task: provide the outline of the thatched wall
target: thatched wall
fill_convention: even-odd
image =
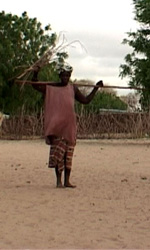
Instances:
[[[132,138],[149,137],[150,133],[150,113],[101,113],[97,115],[95,114],[77,116],[78,134],[78,138],[123,138]],[[42,114],[38,117],[34,116],[14,116],[9,118],[11,119],[4,120],[0,131],[0,138],[17,139],[28,138],[43,137],[43,116]]]

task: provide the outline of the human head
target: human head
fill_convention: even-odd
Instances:
[[[71,76],[71,74],[73,70],[73,68],[68,64],[64,64],[62,65],[58,65],[57,70],[59,75],[59,79],[60,78],[62,83],[67,84],[68,84],[69,80]]]

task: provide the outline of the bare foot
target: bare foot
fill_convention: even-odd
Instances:
[[[64,187],[69,188],[76,188],[76,185],[72,185],[71,183],[66,183],[65,182]]]
[[[61,184],[63,183],[57,183],[56,187],[59,188],[63,188],[65,187]]]

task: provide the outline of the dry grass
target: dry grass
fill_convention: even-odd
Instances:
[[[78,125],[78,138],[110,138],[141,138],[150,136],[150,113],[124,113],[126,114],[120,113],[99,113],[101,114],[78,115],[77,123]],[[0,132],[0,138],[3,139],[7,138],[8,139],[22,139],[39,137],[42,138],[43,136],[44,125],[43,112],[39,116],[33,115],[28,116],[23,114],[19,116],[10,117],[10,119],[4,120]]]
[[[91,114],[85,118],[84,116],[80,116],[79,119],[78,124],[78,136],[86,138],[86,137],[89,138],[89,136],[95,138],[126,138],[124,137],[131,138],[141,138],[150,135],[150,114],[148,113],[124,113],[126,114],[120,113],[103,113],[98,115],[92,114]]]

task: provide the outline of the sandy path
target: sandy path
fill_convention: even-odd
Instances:
[[[0,140],[0,249],[90,249],[120,249],[124,248],[129,249],[146,249],[150,248],[150,141],[146,140],[118,140],[78,141],[75,151],[72,174],[72,182],[77,185],[77,189],[59,189],[55,188],[55,178],[53,170],[47,168],[49,149],[43,140],[27,141],[6,141]]]

